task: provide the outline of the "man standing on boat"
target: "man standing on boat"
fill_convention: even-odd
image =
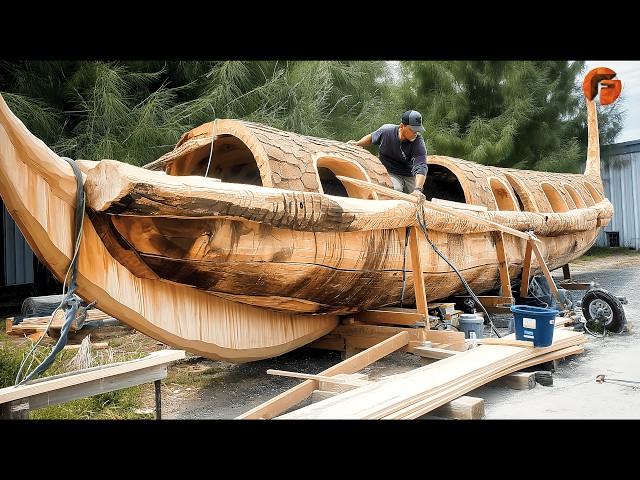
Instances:
[[[425,182],[428,169],[426,161],[426,146],[421,134],[425,130],[422,124],[422,116],[418,111],[408,110],[402,114],[400,125],[386,124],[370,134],[357,141],[351,140],[347,143],[363,147],[374,144],[379,146],[379,159],[386,168],[391,178],[395,190],[413,195],[424,200],[423,186]]]

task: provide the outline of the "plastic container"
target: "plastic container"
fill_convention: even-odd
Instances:
[[[555,319],[559,311],[553,309],[524,305],[512,305],[511,310],[514,314],[515,335],[517,340],[532,341],[535,347],[546,347],[552,345],[555,325]]]
[[[465,338],[470,338],[469,332],[474,332],[477,339],[483,338],[484,326],[484,319],[475,314],[461,314],[459,322],[459,329],[465,333]]]

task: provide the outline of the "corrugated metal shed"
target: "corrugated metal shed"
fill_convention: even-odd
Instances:
[[[615,210],[612,220],[600,233],[597,240],[597,246],[614,246],[615,238],[619,238],[619,246],[640,249],[640,139],[632,141],[604,146],[601,150],[601,172],[606,196],[614,206]]]
[[[22,234],[3,204],[0,200],[0,205],[2,209],[3,235],[4,265],[4,286],[26,284],[34,282],[33,262],[33,254]]]

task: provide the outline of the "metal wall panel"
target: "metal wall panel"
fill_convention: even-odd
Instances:
[[[602,151],[602,163],[601,172],[606,195],[614,206],[615,211],[612,221],[600,233],[597,240],[597,246],[608,246],[608,242],[606,232],[619,232],[620,238],[620,245],[629,248],[640,249],[640,140],[607,146]]]
[[[2,215],[4,238],[3,237],[4,259],[4,285],[7,286],[34,283],[33,266],[33,254],[22,234],[3,204],[2,206]]]

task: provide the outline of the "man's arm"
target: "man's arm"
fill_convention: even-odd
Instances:
[[[350,140],[346,143],[362,147],[372,145],[372,134],[368,134],[357,141],[353,140]]]
[[[427,170],[428,172],[428,166],[426,162],[426,155],[421,155],[413,158],[412,174],[414,175],[415,179],[415,186],[414,190],[411,194],[417,197],[424,199],[425,197],[422,189],[426,180]]]

